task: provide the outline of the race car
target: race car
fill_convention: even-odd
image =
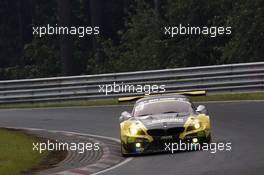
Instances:
[[[204,143],[209,143],[211,140],[211,136],[210,119],[205,106],[200,105],[196,108],[186,95],[157,95],[155,96],[145,97],[136,101],[132,113],[123,112],[119,118],[120,124],[121,155],[125,156],[145,153],[164,152],[166,143],[176,143],[180,142],[187,143],[195,143],[199,144]]]

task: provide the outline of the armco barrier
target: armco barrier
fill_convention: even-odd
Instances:
[[[131,95],[133,94],[120,94],[112,93],[106,96],[104,93],[100,93],[98,85],[107,84],[112,84],[113,82],[134,85],[139,84],[162,85],[166,85],[166,92],[173,92],[199,90],[205,90],[209,93],[251,92],[260,92],[264,90],[264,62],[259,62],[255,63],[247,63],[223,65],[196,67],[181,68],[158,70],[120,73],[93,75],[62,77],[18,80],[0,81],[0,104],[11,103],[36,102],[45,102],[70,100],[93,99],[118,97]]]

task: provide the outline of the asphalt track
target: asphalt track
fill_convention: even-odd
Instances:
[[[173,154],[162,154],[136,157],[131,161],[124,165],[105,173],[111,175],[138,174],[142,174],[151,175],[155,174],[170,175],[230,175],[258,175],[263,174],[264,166],[264,151],[263,147],[264,143],[264,102],[243,102],[239,103],[211,103],[206,105],[211,116],[212,126],[212,134],[214,142],[232,142],[232,151],[228,152],[224,151],[213,154],[209,152],[185,152]],[[93,107],[89,108],[70,108],[48,109],[33,109],[11,110],[0,110],[0,127],[4,127],[8,126],[15,127],[24,127],[70,131],[108,136],[118,138],[119,134],[118,117],[122,111],[126,110],[130,111],[132,107]]]

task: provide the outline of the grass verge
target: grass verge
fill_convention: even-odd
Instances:
[[[65,107],[84,106],[94,106],[113,105],[121,105],[119,104],[117,99],[105,99],[101,100],[86,100],[70,101],[52,102],[34,103],[30,103],[12,104],[2,104],[0,105],[0,109],[19,108],[40,108],[59,107]],[[124,104],[130,104],[128,103],[121,103]]]
[[[118,99],[114,98],[115,99],[110,99],[90,100],[85,100],[71,101],[55,102],[35,103],[12,104],[2,104],[0,105],[0,109],[19,108],[39,108],[60,107],[65,107],[86,106],[95,106],[116,105],[131,105],[135,103],[133,102],[124,102],[120,103],[119,104]],[[240,100],[238,101],[249,100],[264,100],[264,93],[243,93],[239,94],[220,94],[216,95],[198,96],[194,96],[190,97],[193,102],[217,101],[235,101]]]
[[[17,131],[13,131],[2,129],[0,129],[0,174],[3,175],[16,175],[28,172],[29,171],[36,166],[46,159],[47,159],[48,155],[47,151],[41,154],[37,152],[33,152],[32,148],[32,143],[39,141],[34,138],[28,135],[21,133]]]

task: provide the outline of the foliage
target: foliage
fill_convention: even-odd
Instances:
[[[215,1],[205,0],[196,1],[190,0],[169,0],[163,1],[159,0],[114,0],[105,1],[99,0],[95,3],[99,9],[94,15],[91,11],[91,0],[85,1],[71,1],[72,26],[92,26],[91,18],[100,20],[101,36],[95,39],[89,36],[83,38],[73,37],[73,58],[74,75],[103,73],[158,69],[192,66],[200,66],[216,64],[225,64],[243,62],[263,61],[264,39],[264,2],[260,0],[253,1],[245,0],[219,0]],[[59,36],[46,36],[42,38],[33,37],[25,34],[31,31],[32,26],[37,25],[58,24],[58,9],[56,0],[48,1],[41,0],[37,1],[25,0],[22,4],[17,1],[2,0],[0,4],[0,79],[12,79],[57,76],[62,75],[62,66]],[[171,38],[164,36],[164,26],[176,26],[180,24],[194,26],[232,26],[232,34],[228,36],[224,35],[212,38],[208,36],[198,35],[184,35]],[[157,1],[159,1],[159,7],[155,6]]]
[[[32,143],[36,143],[38,140],[30,136],[14,131],[9,131],[1,129],[0,132],[0,150],[1,154],[0,161],[0,174],[5,175],[16,175],[27,172],[28,171],[32,168],[36,166],[43,161],[48,158],[48,153],[46,150],[44,153],[40,154],[37,152],[32,150]]]
[[[230,16],[228,22],[232,25],[234,30],[232,39],[226,45],[222,50],[223,55],[220,61],[221,63],[238,62],[244,62],[263,61],[264,59],[263,55],[264,45],[264,2],[260,0],[252,1],[247,0],[243,0],[239,3],[234,3],[235,9]]]
[[[157,26],[154,10],[144,1],[137,0],[136,5],[133,10],[135,11],[134,13],[129,15],[126,21],[125,25],[126,31],[119,30],[119,34],[121,39],[119,44],[117,46],[113,46],[113,42],[109,39],[102,43],[103,52],[105,52],[109,66],[112,70],[108,71],[116,71],[120,72],[125,71],[144,70],[151,69],[157,69],[162,67],[163,61],[161,58],[162,43],[160,43],[160,30]]]

